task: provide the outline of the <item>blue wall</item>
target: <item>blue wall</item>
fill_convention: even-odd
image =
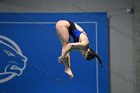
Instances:
[[[59,93],[109,93],[109,86],[108,63],[108,36],[107,21],[107,17],[106,13],[23,13],[0,13],[0,35],[7,37],[14,41],[21,49],[24,55],[28,58],[27,62],[26,67],[21,76],[18,76],[6,82],[0,84],[0,93],[4,92],[11,93]],[[96,59],[91,61],[87,61],[81,56],[79,52],[75,51],[72,51],[71,56],[71,65],[74,75],[75,76],[73,80],[69,79],[67,75],[64,72],[64,66],[60,64],[59,65],[57,60],[61,53],[61,45],[59,40],[56,34],[55,27],[56,22],[61,19],[65,19],[70,20],[75,22],[83,28],[86,32],[89,38],[90,44],[94,51],[98,53],[102,60],[105,68],[101,68],[100,63],[99,65]],[[0,65],[1,63],[2,65],[5,59],[1,57]],[[1,44],[1,50],[3,47]]]

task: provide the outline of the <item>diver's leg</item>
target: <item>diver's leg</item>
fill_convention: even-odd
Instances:
[[[69,34],[67,27],[66,27],[62,25],[60,24],[62,23],[60,23],[56,25],[57,34],[61,42],[62,46],[62,51],[61,55],[63,55],[66,47],[69,42],[69,37],[70,39]],[[65,69],[65,73],[67,73],[72,79],[73,75],[72,72],[70,68],[70,53],[67,53],[65,57],[64,63]],[[61,63],[61,62],[60,61],[60,63]]]
[[[65,66],[65,73],[69,75],[71,79],[72,78],[74,77],[70,67],[70,53],[71,52],[67,53],[64,64]]]

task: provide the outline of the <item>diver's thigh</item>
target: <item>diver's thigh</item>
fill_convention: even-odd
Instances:
[[[61,42],[64,42],[69,43],[69,38],[70,38],[67,28],[63,27],[64,28],[59,29],[57,32],[58,37],[60,38]]]

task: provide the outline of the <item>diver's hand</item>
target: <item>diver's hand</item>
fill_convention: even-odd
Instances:
[[[58,61],[59,63],[63,63],[65,58],[63,57],[65,56],[60,56],[59,58],[58,56]]]

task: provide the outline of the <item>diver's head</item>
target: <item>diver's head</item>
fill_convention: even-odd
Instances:
[[[86,59],[86,60],[90,60],[94,59],[96,55],[94,51],[90,48],[88,48]]]
[[[88,49],[81,50],[81,53],[86,60],[92,60],[96,55],[94,52],[91,48],[86,48]]]
[[[99,56],[90,48],[85,48],[87,49],[81,50],[81,53],[85,59],[89,61],[95,58],[96,57],[103,68],[103,66],[102,62]]]

